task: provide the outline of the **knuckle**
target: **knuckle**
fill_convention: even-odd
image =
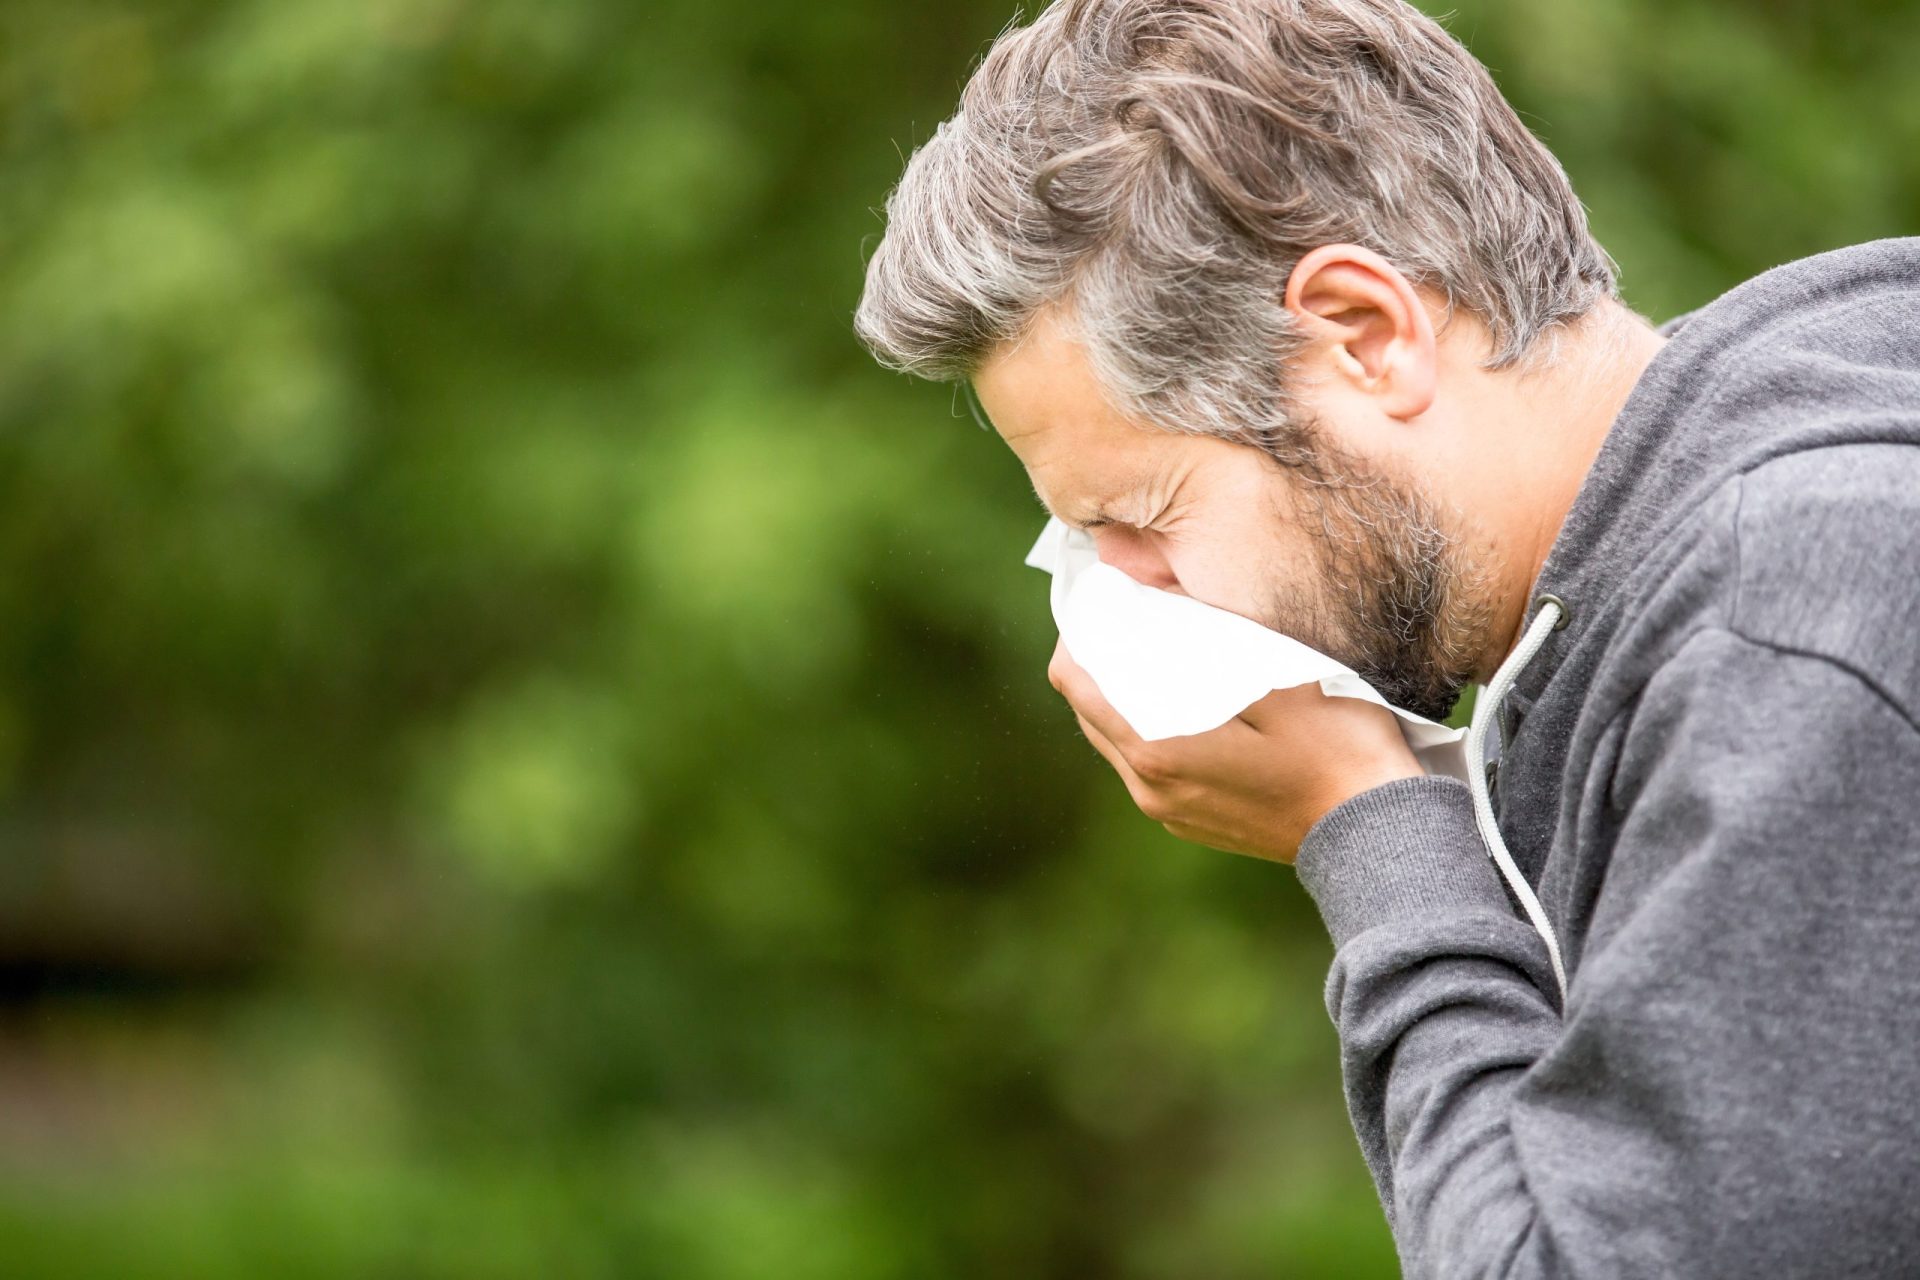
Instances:
[[[1147,744],[1136,751],[1129,764],[1144,782],[1163,783],[1171,781],[1175,775],[1174,763],[1166,751]]]

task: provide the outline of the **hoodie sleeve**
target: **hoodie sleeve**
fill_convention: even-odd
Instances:
[[[1309,832],[1296,863],[1337,944],[1326,1000],[1340,1035],[1346,1100],[1409,1276],[1904,1275],[1915,1248],[1913,1106],[1920,1079],[1920,730],[1874,681],[1835,661],[1708,627],[1677,649],[1614,727],[1620,745],[1609,777],[1585,780],[1579,820],[1612,826],[1613,857],[1590,911],[1562,1020],[1542,942],[1511,908],[1478,840],[1466,786],[1438,776],[1389,783],[1339,805]]]

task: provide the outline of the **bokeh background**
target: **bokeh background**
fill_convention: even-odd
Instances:
[[[1043,577],[1019,563],[1042,517],[1015,459],[944,389],[878,371],[848,330],[885,193],[1011,11],[1004,0],[258,0],[224,3],[4,0],[0,34],[0,1265],[8,1276],[761,1278],[1390,1276],[1393,1252],[1344,1115],[1322,985],[1330,949],[1290,870],[1182,845],[1136,813],[1043,677],[1053,640]],[[1662,320],[1781,260],[1920,226],[1920,5],[1852,0],[1462,0],[1450,20],[1569,168],[1637,308]]]

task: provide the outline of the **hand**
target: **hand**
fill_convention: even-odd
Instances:
[[[1388,709],[1360,699],[1326,696],[1315,683],[1273,692],[1224,725],[1205,733],[1143,742],[1100,693],[1090,676],[1070,657],[1063,643],[1057,644],[1048,672],[1050,683],[1066,697],[1089,741],[1120,775],[1139,809],[1178,837],[1217,849],[1291,863],[1308,831],[1326,813],[1349,798],[1391,780],[1425,775]]]

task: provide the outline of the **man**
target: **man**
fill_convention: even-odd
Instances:
[[[1470,786],[1420,770],[1385,709],[1308,687],[1275,693],[1212,733],[1142,743],[1062,649],[1049,674],[1145,813],[1203,844],[1294,862],[1337,944],[1325,995],[1341,1038],[1347,1103],[1409,1275],[1920,1275],[1920,336],[1920,241],[1879,241],[1780,266],[1658,330],[1626,308],[1562,170],[1503,101],[1483,68],[1431,21],[1396,0],[1072,0],[1001,36],[891,196],[856,327],[884,363],[937,379],[967,379],[1051,512],[1094,536],[1103,559],[1143,582],[1244,614],[1348,663],[1399,707],[1440,717],[1469,682],[1491,683],[1475,719],[1501,721],[1487,842],[1516,863],[1514,898],[1483,848]]]

